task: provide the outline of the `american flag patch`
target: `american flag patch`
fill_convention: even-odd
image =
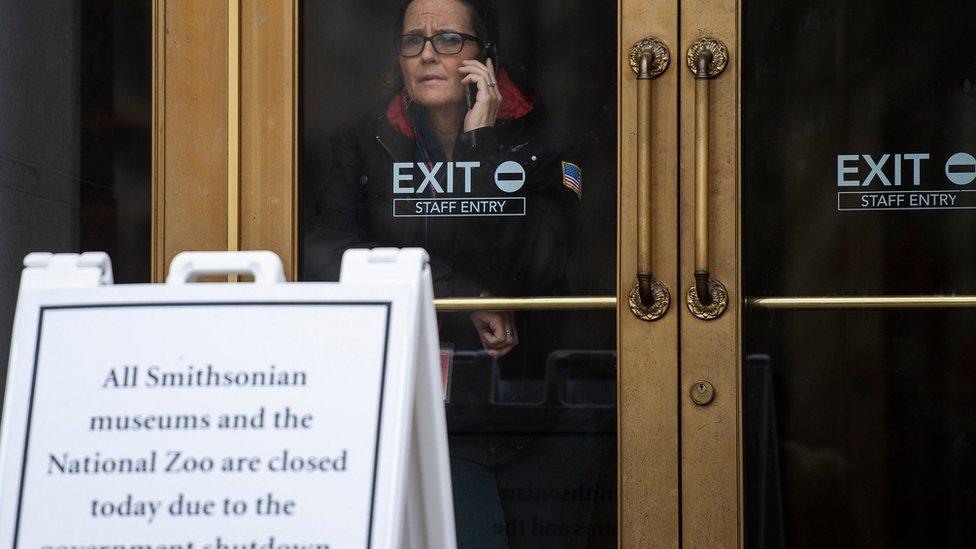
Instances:
[[[581,200],[582,188],[582,172],[580,167],[570,162],[562,162],[563,184],[565,186],[576,193],[579,199]]]

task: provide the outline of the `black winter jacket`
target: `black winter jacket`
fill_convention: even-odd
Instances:
[[[414,163],[412,169],[401,169],[401,174],[412,174],[414,180],[400,183],[400,188],[420,188],[425,177],[416,164],[420,155],[415,139],[409,135],[409,118],[397,118],[397,98],[392,99],[385,113],[362,117],[358,122],[339,129],[332,137],[330,161],[326,179],[321,183],[316,213],[304,225],[303,273],[306,280],[337,280],[342,253],[349,248],[393,247],[424,247],[430,255],[436,297],[492,295],[507,296],[551,294],[562,289],[566,265],[578,237],[580,196],[564,178],[565,163],[580,164],[576,143],[555,137],[544,110],[533,105],[507,119],[500,118],[495,126],[460,134],[453,162],[478,161],[482,166],[471,171],[471,193],[464,193],[463,170],[454,169],[454,193],[438,193],[430,183],[420,195],[394,193],[394,163]],[[509,217],[394,217],[394,199],[443,198],[525,198],[525,215]],[[495,169],[506,161],[515,161],[525,169],[525,185],[515,193],[503,193],[495,182]],[[438,171],[440,188],[446,191],[446,165]],[[403,214],[412,203],[403,201],[397,207]]]

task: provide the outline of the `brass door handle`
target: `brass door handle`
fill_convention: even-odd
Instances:
[[[651,118],[651,81],[661,75],[668,67],[670,60],[670,52],[664,43],[654,38],[648,37],[637,42],[630,51],[630,64],[637,76],[637,91],[638,105],[637,112],[638,144],[637,167],[638,195],[638,257],[636,278],[637,282],[630,292],[628,301],[632,312],[639,318],[646,321],[656,320],[664,316],[670,304],[670,293],[665,284],[653,276],[652,261],[652,211],[651,136],[652,131]]]
[[[686,61],[696,80],[695,89],[695,270],[694,275],[695,283],[689,290],[686,297],[688,308],[696,317],[706,320],[717,318],[725,311],[728,303],[728,291],[722,283],[711,277],[709,266],[709,198],[710,80],[718,76],[724,69],[728,60],[728,48],[716,38],[702,38],[691,45],[687,51]]]

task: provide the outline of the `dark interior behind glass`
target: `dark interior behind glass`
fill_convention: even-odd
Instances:
[[[976,4],[969,2],[850,1],[781,3],[760,0],[743,3],[743,61],[742,164],[745,297],[782,296],[976,294],[976,211],[963,209],[976,187],[964,167],[945,167],[955,153],[976,154],[976,57],[966,53],[976,29]],[[968,519],[976,508],[976,482],[969,473],[976,465],[976,350],[971,333],[976,313],[964,310],[832,311],[771,311],[752,308],[744,315],[745,386],[746,537],[749,547],[965,547],[976,545],[976,526]],[[960,207],[932,209],[906,193],[953,196]],[[919,166],[918,180],[908,155],[929,155]]]
[[[23,257],[33,251],[67,252],[106,251],[111,256],[115,282],[149,282],[150,272],[151,202],[151,3],[122,0],[88,0],[81,2],[38,1],[32,2],[0,2],[0,228],[0,359],[0,382],[5,374],[10,333]]]
[[[478,463],[472,474],[455,471],[456,497],[473,484],[478,471],[490,470],[489,482],[496,486],[504,515],[492,526],[507,537],[511,547],[612,547],[616,545],[616,429],[615,314],[612,310],[516,312],[520,344],[502,360],[492,359],[471,336],[446,342],[453,345],[453,364],[447,411],[452,452]],[[496,0],[500,21],[499,60],[536,94],[560,132],[572,136],[582,147],[583,190],[581,236],[566,270],[570,295],[612,295],[616,292],[617,105],[615,59],[617,15],[614,3]],[[344,1],[303,2],[301,17],[301,199],[303,223],[313,214],[329,164],[329,140],[336,128],[384,105],[393,94],[386,83],[394,42],[393,20],[401,1],[368,2]],[[441,324],[465,327],[474,335],[467,313],[439,314]],[[466,530],[465,517],[458,517],[459,530]]]

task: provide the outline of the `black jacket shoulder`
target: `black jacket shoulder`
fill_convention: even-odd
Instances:
[[[566,264],[578,238],[580,195],[565,179],[566,163],[580,167],[579,146],[572,140],[553,131],[546,111],[538,107],[522,117],[499,121],[496,125],[461,134],[453,155],[456,162],[478,162],[479,168],[473,172],[475,189],[500,193],[493,175],[501,164],[513,161],[523,168],[526,181],[515,197],[524,201],[524,215],[451,218],[406,218],[394,216],[393,163],[414,163],[417,155],[414,140],[392,126],[382,112],[364,116],[337,129],[331,138],[327,176],[314,185],[318,195],[316,213],[303,226],[304,246],[302,260],[304,278],[314,280],[336,280],[342,253],[348,248],[386,246],[428,248],[435,277],[435,293],[439,296],[470,296],[488,292],[494,295],[543,295],[559,291],[564,281]],[[431,226],[446,232],[448,242],[432,245]]]

